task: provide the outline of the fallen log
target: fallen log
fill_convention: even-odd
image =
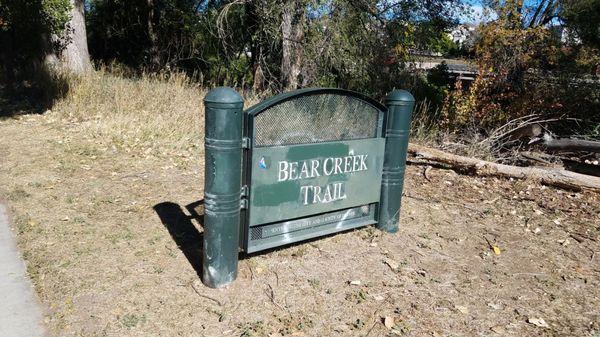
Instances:
[[[588,189],[595,190],[600,190],[600,177],[591,176],[554,168],[520,167],[494,163],[478,159],[451,154],[446,152],[410,143],[408,149],[408,153],[413,155],[420,160],[425,160],[450,165],[453,169],[475,175],[523,179],[531,179],[547,185],[574,190]]]
[[[600,141],[591,141],[578,139],[564,138],[555,139],[554,137],[549,139],[545,139],[543,144],[548,150],[555,151],[584,151],[589,152],[600,153]]]

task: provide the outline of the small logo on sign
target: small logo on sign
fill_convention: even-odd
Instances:
[[[259,161],[258,166],[262,169],[267,169],[267,166],[264,155]]]

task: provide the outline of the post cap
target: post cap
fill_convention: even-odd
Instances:
[[[412,103],[415,102],[415,98],[413,97],[411,93],[405,90],[393,90],[392,92],[387,95],[385,99],[386,103],[397,104],[403,104],[403,102],[408,102]]]
[[[204,98],[204,102],[213,103],[231,104],[242,103],[244,102],[242,97],[233,89],[229,87],[216,87],[207,93],[207,94]]]

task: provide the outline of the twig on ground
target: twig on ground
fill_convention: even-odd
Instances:
[[[592,237],[591,236],[580,233],[569,233],[570,237],[577,241],[577,242],[581,243],[585,240],[583,239],[587,239],[591,241],[597,242],[597,239]]]
[[[408,194],[404,193],[403,196],[404,197],[405,197],[416,200],[429,203],[438,203],[440,202],[429,200],[427,200],[423,198],[418,197]]]
[[[428,166],[424,168],[423,175],[425,179],[429,182],[431,182],[431,180],[429,176],[428,175],[429,171],[433,168],[431,167],[433,166],[429,165]]]
[[[253,280],[254,278],[254,274],[253,270],[250,265],[247,265],[248,268],[250,272],[250,279]]]
[[[268,289],[269,290],[265,289],[264,291],[267,296],[274,305],[283,310],[288,311],[287,309],[279,304],[275,301],[275,296],[274,291],[271,285],[267,283]]]
[[[219,305],[219,306],[223,306],[222,302],[214,298],[207,295],[203,294],[197,289],[196,288],[192,282],[191,284],[190,284],[192,288],[196,293],[199,296],[213,301]]]
[[[549,276],[545,273],[515,273],[511,275],[514,276],[530,276],[537,277],[544,276],[542,277],[547,277]]]
[[[373,329],[377,324],[380,321],[378,320],[377,319],[377,313],[382,307],[391,297],[391,292],[386,298],[377,308],[374,312],[373,311],[372,317],[375,318],[375,321],[365,336],[365,337],[369,336],[369,335]]]
[[[544,163],[545,164],[552,165],[553,163],[549,161],[544,159],[537,155],[530,152],[523,152],[519,154],[524,158],[538,162]]]

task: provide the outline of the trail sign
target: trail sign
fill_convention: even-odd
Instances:
[[[242,112],[243,100],[233,89],[220,87],[213,90],[205,97],[206,114],[205,161],[205,210],[203,262],[203,277],[206,285],[218,287],[233,281],[237,274],[237,256],[240,250],[250,253],[366,225],[376,224],[378,228],[390,232],[397,232],[409,129],[414,99],[407,91],[393,91],[386,99],[387,107],[359,93],[333,88],[306,89],[278,95]]]

